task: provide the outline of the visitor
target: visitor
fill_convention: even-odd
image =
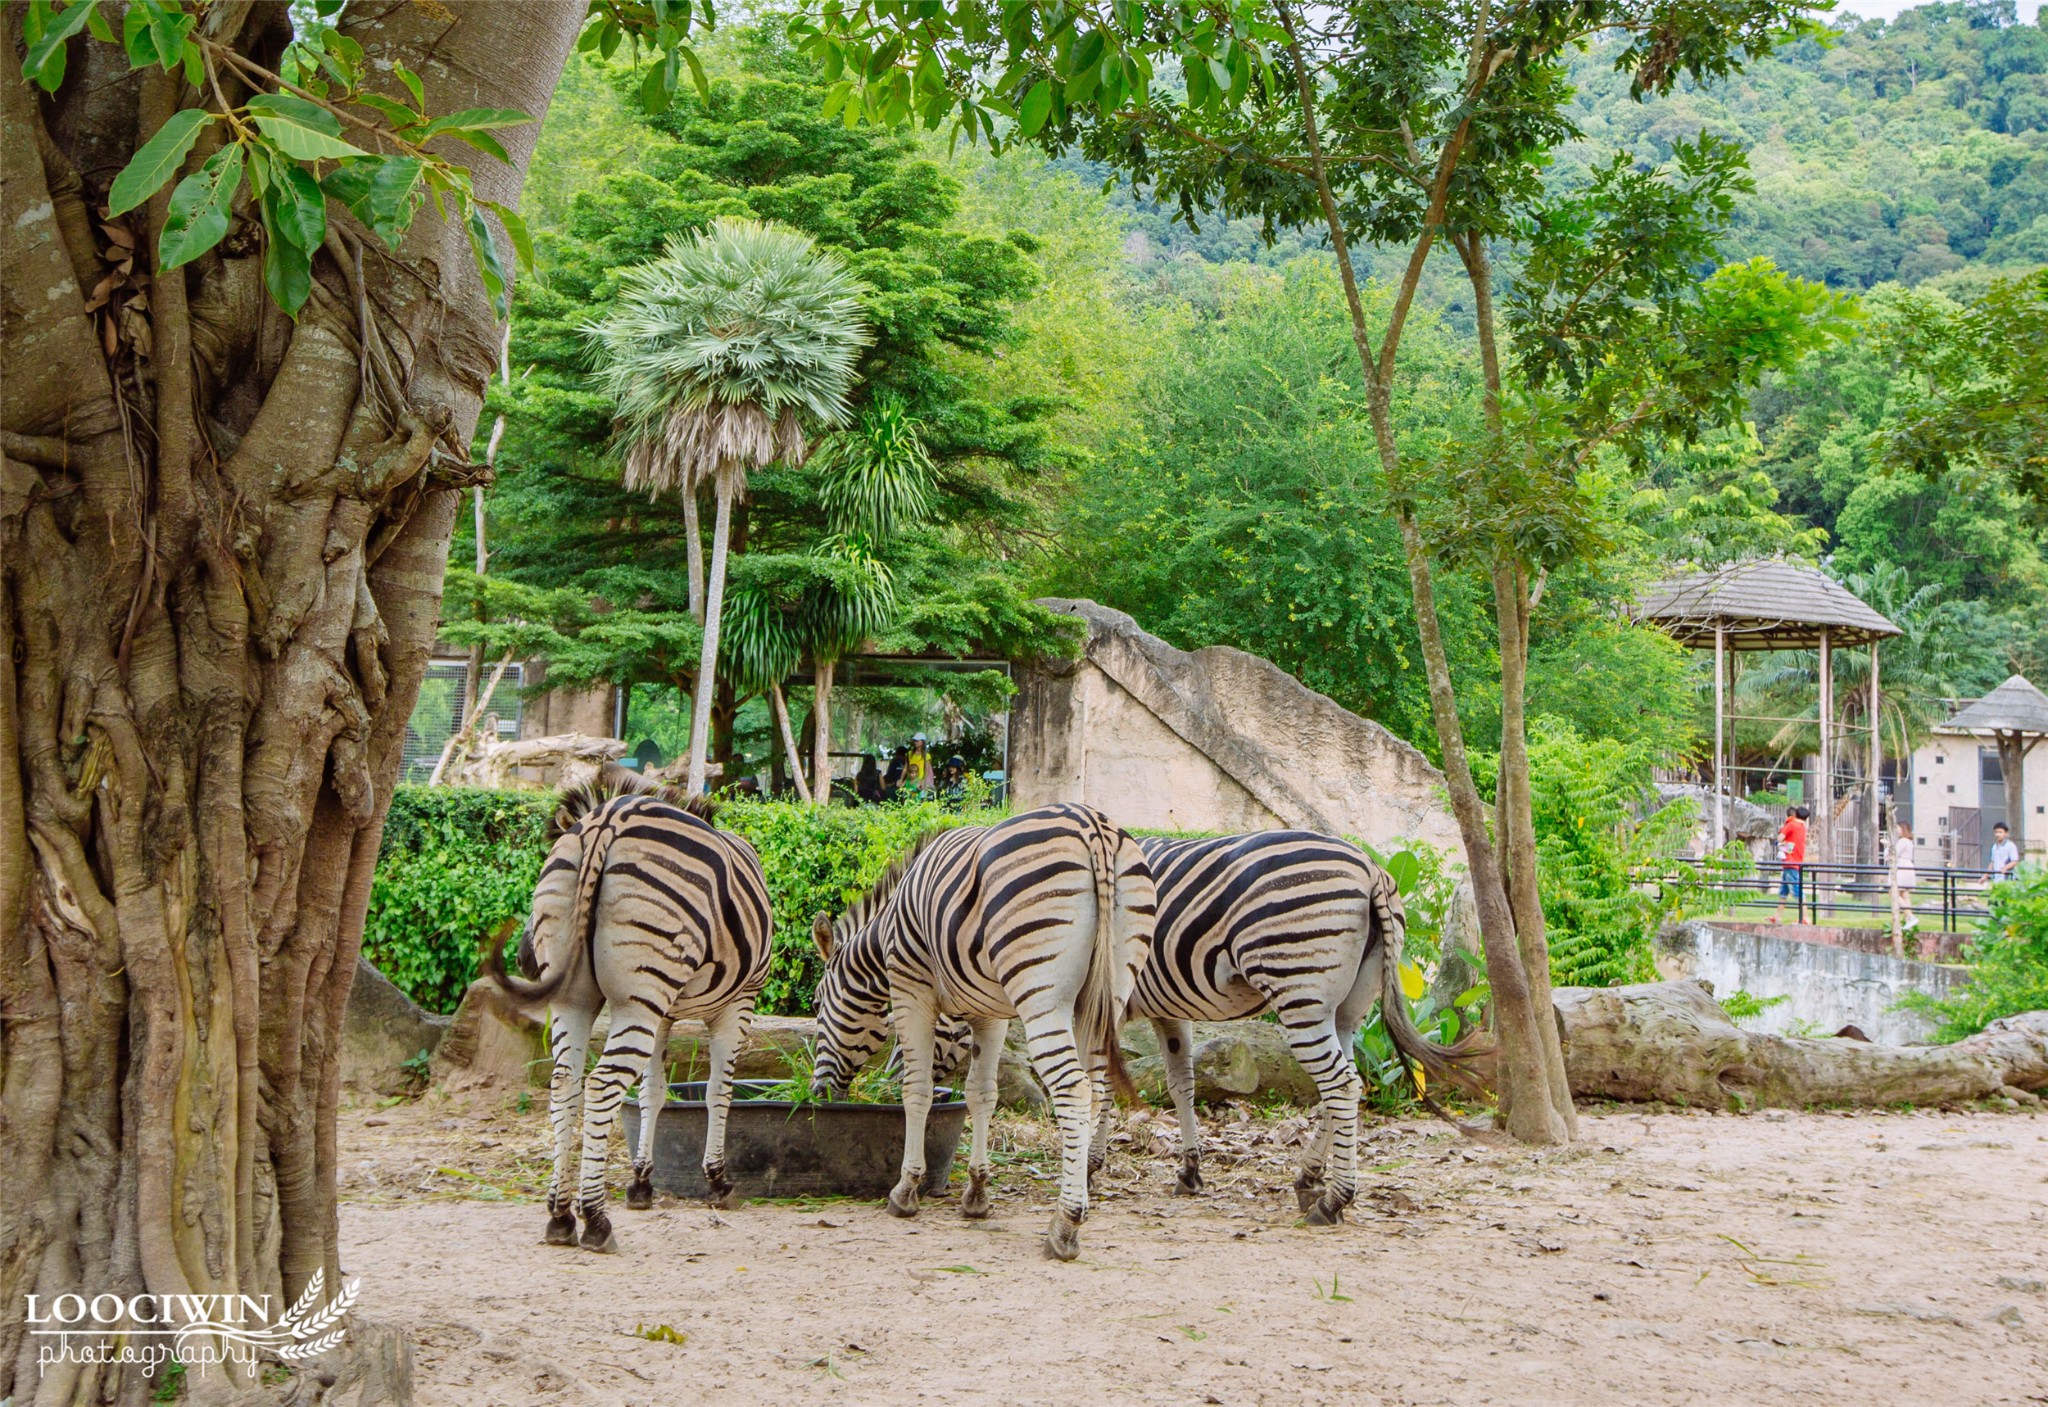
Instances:
[[[964,758],[957,753],[948,758],[938,774],[937,791],[939,798],[949,810],[959,811],[964,801],[966,765]]]
[[[898,796],[904,781],[909,753],[908,748],[903,745],[897,745],[893,750],[883,778],[883,795],[885,800],[894,801]]]
[[[1892,942],[1895,957],[1904,957],[1903,935],[1906,930],[1917,928],[1917,920],[1912,911],[1912,892],[1917,882],[1915,843],[1910,825],[1902,820],[1897,822],[1889,853],[1892,920]]]
[[[2019,861],[2019,850],[2017,844],[2012,840],[2009,828],[2005,823],[2001,822],[1993,826],[1994,842],[1990,850],[1989,865],[1992,883],[2013,880]]]
[[[1807,833],[1806,817],[1809,813],[1804,805],[1787,808],[1786,818],[1777,836],[1777,857],[1780,868],[1778,900],[1771,922],[1781,922],[1784,903],[1788,897],[1794,901],[1795,914],[1803,917],[1803,866],[1805,858]]]
[[[879,804],[884,798],[881,770],[874,755],[864,755],[858,770],[855,785],[856,797],[861,804]]]
[[[906,764],[904,775],[904,785],[913,795],[914,799],[921,799],[930,791],[932,783],[932,766],[927,747],[927,739],[923,733],[914,734]]]

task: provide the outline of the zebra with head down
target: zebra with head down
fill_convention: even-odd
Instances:
[[[598,1252],[617,1248],[606,1207],[605,1156],[612,1118],[631,1081],[655,1095],[645,1100],[627,1205],[638,1210],[652,1204],[651,1168],[657,1117],[664,1102],[666,1038],[673,1019],[704,1019],[710,1032],[704,1173],[715,1204],[724,1205],[733,1188],[722,1161],[733,1066],[743,1029],[768,973],[772,924],[769,895],[759,858],[746,840],[713,827],[707,801],[618,783],[567,792],[550,827],[551,844],[518,953],[524,977],[505,971],[502,940],[487,953],[483,971],[519,1006],[550,1010],[553,1065],[550,1102],[556,1153],[548,1198],[548,1244],[575,1244],[577,1211],[585,1220],[580,1244]],[[607,1004],[611,1023],[602,1056],[585,1078],[586,1053],[594,1019]],[[569,1193],[573,1139],[581,1122],[580,1178],[573,1202]]]
[[[965,1018],[974,1050],[966,1088],[973,1133],[963,1215],[988,1216],[988,1132],[1004,1035],[1011,1016],[1022,1018],[1031,1063],[1049,1092],[1063,1136],[1061,1195],[1046,1242],[1049,1255],[1068,1261],[1078,1253],[1078,1226],[1088,1207],[1087,1170],[1092,1108],[1107,1103],[1107,1081],[1123,1080],[1116,1029],[1149,938],[1155,900],[1151,880],[1137,843],[1100,813],[1084,806],[1063,804],[1021,814],[992,826],[951,829],[927,836],[835,925],[821,913],[813,933],[827,964],[816,991],[818,1034],[814,1082],[820,1092],[839,1093],[875,1052],[893,1023],[903,1064],[905,1140],[902,1174],[888,1201],[893,1213],[914,1216],[922,1179],[925,1124],[932,1096],[935,1028],[943,1017]]]

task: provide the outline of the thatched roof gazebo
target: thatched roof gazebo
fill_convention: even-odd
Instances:
[[[2024,765],[2027,755],[2048,733],[2048,696],[2017,673],[1988,694],[1966,706],[1941,725],[1942,730],[1991,736],[1997,749],[2006,791],[2006,811],[2009,829],[2016,844],[2025,851]]]
[[[1651,584],[1640,595],[1631,616],[1638,622],[1655,626],[1689,647],[1715,651],[1714,819],[1713,847],[1725,841],[1724,782],[1729,693],[1728,664],[1733,651],[1818,650],[1819,689],[1820,812],[1827,823],[1816,829],[1816,862],[1832,860],[1832,793],[1837,729],[1834,718],[1833,650],[1838,646],[1867,646],[1870,652],[1869,767],[1873,825],[1876,820],[1876,788],[1882,762],[1878,709],[1879,693],[1878,644],[1903,633],[1899,627],[1819,569],[1783,559],[1763,559],[1692,571]]]

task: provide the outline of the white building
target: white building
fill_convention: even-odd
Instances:
[[[1957,710],[1913,755],[1910,774],[1900,788],[1899,811],[1913,823],[1918,839],[1938,847],[1943,864],[1960,869],[1979,869],[1986,863],[1994,825],[2003,821],[2022,833],[2025,858],[2038,864],[2048,853],[2048,697],[2017,675],[1991,694]],[[2020,788],[2009,787],[2001,761],[2000,734],[2004,734],[2006,758],[2022,757]],[[2024,814],[2014,815],[2015,801]]]

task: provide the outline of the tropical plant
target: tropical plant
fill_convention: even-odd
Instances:
[[[600,384],[613,401],[618,429],[626,444],[624,483],[627,488],[679,492],[687,505],[707,482],[715,499],[713,545],[703,598],[703,640],[695,691],[687,788],[694,794],[704,788],[733,501],[744,489],[748,472],[778,461],[796,468],[809,456],[812,434],[845,422],[858,353],[872,339],[857,303],[864,289],[835,254],[817,249],[811,237],[772,223],[724,217],[703,232],[670,240],[662,257],[623,276],[615,310],[588,330],[598,355]]]
[[[2022,868],[2013,880],[1992,885],[1986,901],[1988,913],[1981,937],[1964,950],[1969,967],[1968,982],[1952,996],[1939,1000],[1920,992],[1907,993],[1898,1005],[1936,1021],[1935,1039],[1951,1042],[1976,1033],[2000,1017],[2048,1009],[2048,868],[2031,865]]]

